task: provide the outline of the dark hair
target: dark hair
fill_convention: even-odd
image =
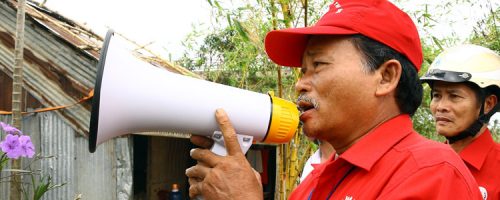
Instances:
[[[491,95],[496,95],[499,100],[500,100],[500,87],[495,85],[490,85],[483,89],[484,91],[485,89],[484,93],[485,97],[487,97]]]
[[[477,100],[477,107],[481,109],[480,113],[480,116],[485,124],[486,123],[487,123],[495,112],[500,111],[494,109],[489,112],[493,112],[490,116],[486,116],[488,113],[484,113],[482,109],[484,108],[485,101],[488,96],[493,95],[497,96],[497,98],[500,98],[499,93],[500,95],[500,89],[495,85],[491,85],[485,88],[482,88],[475,83],[471,82],[466,82],[466,85],[470,87],[474,92],[476,96]],[[482,115],[484,115],[485,116],[481,116]]]
[[[370,73],[376,70],[385,62],[393,59],[399,61],[402,67],[402,72],[396,91],[396,99],[398,106],[402,113],[406,113],[412,116],[420,105],[422,101],[423,89],[418,76],[418,73],[414,65],[403,55],[391,48],[379,42],[365,36],[358,34],[351,36],[351,43],[361,52],[364,59],[364,64]]]
[[[474,92],[476,99],[476,104],[477,108],[480,108],[484,102],[485,101],[485,97],[490,94],[487,89],[483,89],[475,83],[467,81],[463,83],[468,87]]]

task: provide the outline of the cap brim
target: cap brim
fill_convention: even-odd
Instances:
[[[436,69],[433,69],[428,72],[423,76],[419,79],[423,82],[427,82],[428,83],[434,81],[441,81],[453,83],[458,83],[470,81],[470,80],[472,76],[470,73],[464,72],[449,71]]]
[[[429,83],[433,81],[445,81],[441,79],[440,78],[430,77],[421,77],[420,80],[422,83]]]
[[[307,45],[309,35],[349,35],[356,34],[359,32],[348,29],[338,27],[328,26],[311,26],[313,27],[298,28],[294,28],[278,30],[272,31],[267,34],[265,40],[265,49],[270,59],[274,62],[279,65],[293,67],[298,67],[302,66],[302,59],[304,51]]]
[[[420,80],[423,83],[430,83],[436,81],[440,81],[452,83],[462,83],[467,81],[461,80],[453,80],[441,78],[431,77],[421,77]]]

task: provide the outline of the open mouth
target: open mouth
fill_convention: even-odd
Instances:
[[[315,108],[314,104],[313,104],[309,102],[304,101],[301,101],[297,102],[297,107],[300,112],[303,113],[311,109],[314,109]]]
[[[297,106],[298,111],[299,109],[301,121],[303,120],[304,114],[305,113],[310,110],[314,109],[318,109],[319,106],[315,99],[309,97],[304,94],[300,94],[296,102]]]

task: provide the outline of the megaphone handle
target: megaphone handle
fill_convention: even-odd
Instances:
[[[214,143],[212,147],[211,146],[211,151],[216,154],[223,156],[227,156],[227,151],[225,147],[224,138],[221,131],[214,131],[214,132],[211,138],[214,140]],[[237,134],[238,141],[240,145],[240,147],[244,155],[248,151],[251,146],[253,142],[253,136]]]
[[[223,156],[227,156],[227,151],[225,147],[224,138],[221,131],[214,131],[214,132],[211,138],[214,140],[214,143],[212,147],[211,146],[211,151],[216,154]],[[253,140],[253,136],[237,134],[238,141],[240,145],[240,147],[244,155],[247,152],[252,144]],[[204,200],[203,196],[199,195],[194,198],[194,200]]]

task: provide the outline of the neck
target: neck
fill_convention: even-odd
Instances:
[[[394,95],[388,95],[377,98],[374,102],[368,102],[366,106],[366,112],[362,113],[359,113],[359,116],[351,120],[356,120],[356,122],[353,126],[349,127],[344,127],[335,131],[344,132],[340,134],[331,133],[332,136],[337,135],[345,136],[340,138],[336,137],[329,138],[328,141],[333,147],[333,148],[339,156],[360,140],[367,134],[377,127],[389,120],[401,114],[401,110],[399,108]]]
[[[320,150],[320,157],[321,163],[322,163],[330,158],[335,152],[335,151],[331,145],[329,143],[325,142],[321,142],[319,146]]]
[[[371,125],[372,126],[367,126],[366,128],[362,129],[358,129],[357,133],[354,133],[350,135],[352,136],[356,136],[358,137],[353,137],[343,143],[339,143],[338,141],[329,141],[332,145],[337,154],[341,155],[343,153],[374,129],[376,128],[387,121],[401,114],[400,112],[392,112],[392,113],[384,115],[384,116],[380,115],[375,119],[371,121],[376,122]]]
[[[463,139],[457,141],[451,144],[450,143],[451,148],[455,150],[455,152],[459,153],[473,141],[477,138],[482,134],[483,134],[487,126],[486,127],[486,123],[474,137],[467,137]]]

